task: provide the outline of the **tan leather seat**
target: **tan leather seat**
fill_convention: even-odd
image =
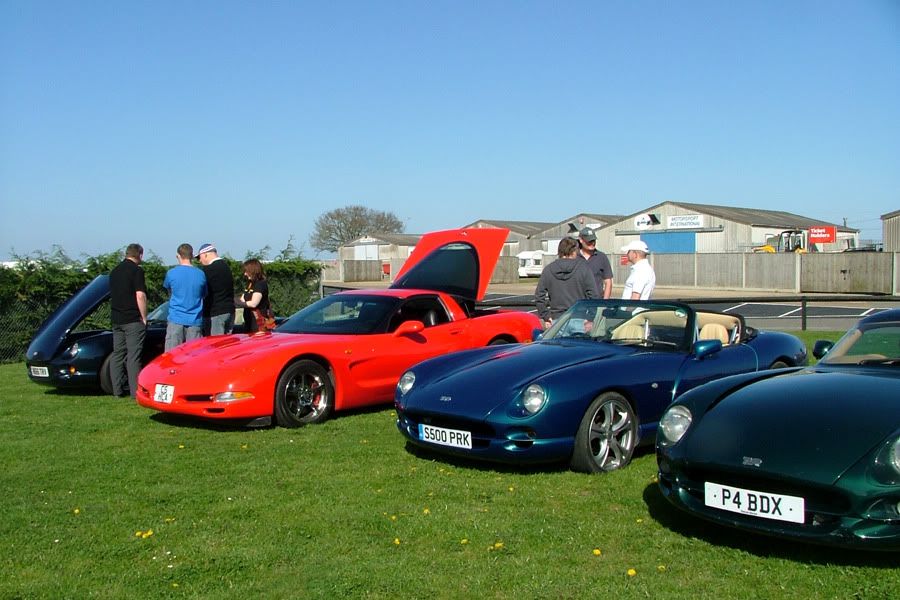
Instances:
[[[642,326],[633,324],[625,325],[619,327],[612,332],[612,339],[616,340],[621,339],[635,339],[639,340],[644,338],[644,330]]]
[[[727,345],[729,342],[729,334],[727,329],[723,325],[716,323],[708,323],[702,327],[699,333],[699,340],[714,340],[718,339],[723,345]]]

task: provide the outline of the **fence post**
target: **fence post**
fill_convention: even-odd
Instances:
[[[806,332],[807,326],[807,300],[804,296],[801,300],[801,330]]]

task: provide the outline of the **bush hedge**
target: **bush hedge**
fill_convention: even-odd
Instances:
[[[98,275],[108,273],[122,260],[123,250],[80,260],[72,260],[58,247],[49,253],[37,253],[24,257],[16,257],[16,265],[12,267],[0,266],[0,362],[11,362],[23,360],[25,350],[35,331],[49,314]],[[269,285],[272,305],[278,315],[289,315],[319,298],[321,264],[305,259],[292,257],[277,259],[264,265]],[[148,307],[152,309],[167,299],[167,294],[162,286],[166,271],[172,267],[163,264],[158,256],[145,257],[143,264],[148,294]],[[234,277],[236,293],[243,289],[241,261],[225,256]],[[108,310],[100,310],[87,326],[91,328],[109,327]]]

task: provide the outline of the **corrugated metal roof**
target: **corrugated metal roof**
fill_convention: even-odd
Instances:
[[[373,233],[361,238],[359,238],[345,245],[348,246],[356,246],[378,244],[393,244],[399,246],[415,246],[423,234],[408,234],[386,233]]]
[[[472,227],[480,223],[485,223],[495,227],[508,229],[515,233],[529,237],[533,235],[538,234],[549,228],[557,225],[558,223],[525,221],[511,221],[484,219],[480,219],[472,223],[462,227],[465,228]]]
[[[681,202],[669,201],[656,206],[667,204],[673,205],[709,215],[747,225],[763,227],[804,229],[817,226],[835,226],[839,232],[855,232],[859,230],[821,220],[810,218],[784,211],[779,211]],[[640,212],[651,212],[652,209]]]

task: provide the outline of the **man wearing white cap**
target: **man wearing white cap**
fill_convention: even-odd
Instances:
[[[203,243],[197,253],[196,258],[200,261],[207,280],[207,292],[204,304],[204,335],[214,335],[231,334],[234,320],[234,281],[230,268],[225,260],[218,256],[217,249],[213,243]]]
[[[650,251],[646,243],[640,240],[635,240],[620,248],[632,265],[623,291],[622,300],[648,300],[655,286],[656,279],[654,270],[647,257]]]

